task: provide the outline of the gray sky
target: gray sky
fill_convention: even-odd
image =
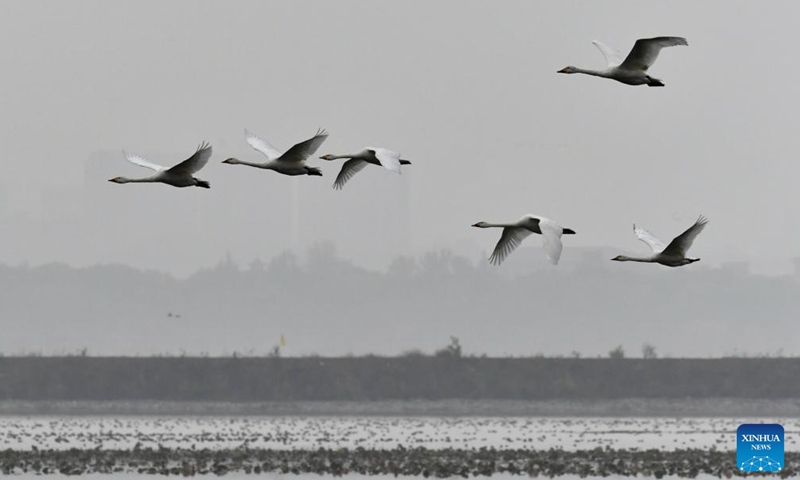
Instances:
[[[384,268],[393,258],[445,247],[477,257],[491,250],[498,235],[468,227],[477,220],[505,221],[531,212],[549,217],[579,232],[565,241],[564,258],[577,246],[613,246],[623,253],[647,251],[631,233],[631,222],[642,224],[667,241],[702,213],[712,220],[691,251],[710,266],[733,260],[750,261],[755,272],[782,273],[790,270],[789,259],[799,254],[796,191],[800,136],[795,134],[800,64],[792,60],[798,2],[530,2],[402,1],[168,2],[4,2],[0,25],[0,58],[2,62],[0,134],[5,175],[0,176],[0,263],[60,261],[79,266],[112,262],[184,275],[216,263],[229,251],[235,261],[268,260],[288,248],[301,252],[317,241],[333,240],[342,256],[368,268]],[[312,135],[320,125],[332,133],[318,153],[344,153],[370,144],[395,149],[414,162],[400,175],[368,167],[339,192],[330,189],[341,162],[313,161],[326,176],[291,178],[270,172],[219,164],[224,158],[260,159],[242,138],[247,127],[283,149]],[[666,88],[629,87],[609,80],[555,74],[568,64],[591,68],[604,67],[604,59],[590,42],[597,38],[626,53],[635,39],[659,35],[685,36],[691,46],[665,49],[650,73],[665,82]],[[212,189],[177,189],[161,185],[115,185],[105,181],[113,175],[144,176],[148,171],[126,163],[121,154],[123,147],[168,165],[189,156],[203,139],[212,142],[215,155],[198,177],[211,181]],[[614,268],[661,268],[626,264]]]

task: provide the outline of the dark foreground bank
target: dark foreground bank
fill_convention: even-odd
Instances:
[[[742,399],[790,400],[800,398],[800,358],[648,359],[495,358],[413,356],[409,357],[301,358],[250,358],[0,357],[0,400],[49,401],[88,401],[253,402],[425,400],[448,400],[452,399],[545,401],[550,400],[685,399],[723,398]]]
[[[744,476],[735,468],[735,453],[698,450],[679,450],[671,452],[600,449],[572,452],[557,450],[538,451],[481,449],[477,450],[431,450],[423,448],[408,449],[401,447],[391,450],[347,449],[303,451],[252,450],[245,447],[232,450],[139,449],[129,450],[114,450],[20,451],[6,450],[0,453],[0,468],[3,474],[33,473],[38,474],[135,473],[188,476],[210,474],[222,475],[230,472],[299,474],[306,473],[337,475],[351,474],[450,477],[490,476],[497,473],[505,473],[534,476],[578,475],[582,477],[602,477],[611,475],[656,477],[673,476],[692,478],[705,474],[719,477]],[[786,452],[786,466],[780,473],[781,477],[797,476],[800,454]]]

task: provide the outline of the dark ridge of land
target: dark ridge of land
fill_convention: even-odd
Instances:
[[[565,475],[578,475],[582,477],[630,476],[695,478],[699,475],[712,475],[719,478],[748,475],[735,467],[735,452],[692,449],[672,451],[597,449],[571,452],[560,450],[502,450],[487,448],[467,450],[455,449],[398,448],[387,450],[358,449],[276,450],[250,449],[246,447],[228,450],[158,449],[107,450],[101,449],[42,450],[24,451],[5,450],[0,452],[0,471],[4,474],[32,473],[77,475],[91,473],[107,474],[128,472],[151,474],[190,476],[208,474],[222,475],[233,472],[298,474],[309,473],[339,476],[346,474],[412,476],[447,478],[507,474],[551,477]],[[778,474],[783,478],[797,475],[800,464],[800,454],[786,451],[784,468]]]
[[[338,402],[437,400],[497,400],[542,401],[556,400],[587,401],[633,399],[694,399],[791,400],[800,398],[800,358],[721,359],[603,359],[442,357],[414,356],[410,357],[298,358],[258,358],[0,357],[0,401],[49,401],[56,402],[95,401],[228,402],[232,403],[321,401]]]

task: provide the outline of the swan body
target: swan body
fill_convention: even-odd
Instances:
[[[346,182],[350,180],[353,176],[369,164],[380,166],[399,174],[401,173],[401,165],[408,165],[412,163],[408,160],[400,159],[400,153],[395,152],[384,148],[370,147],[366,147],[357,153],[340,155],[327,154],[319,157],[324,160],[349,159],[343,165],[333,185],[333,189],[342,189]]]
[[[625,59],[614,49],[596,40],[592,42],[604,55],[609,66],[603,70],[596,70],[584,69],[572,66],[568,66],[557,72],[568,74],[579,73],[611,79],[629,85],[647,85],[653,87],[665,86],[663,82],[647,74],[648,69],[656,60],[661,49],[667,47],[683,45],[688,46],[686,39],[682,37],[654,37],[656,38],[641,39],[637,40],[633,48]]]
[[[490,264],[498,265],[520,245],[522,241],[533,233],[543,235],[543,246],[547,257],[553,265],[557,265],[561,255],[562,249],[561,234],[576,234],[572,229],[565,228],[550,219],[533,215],[526,215],[515,222],[509,223],[500,223],[478,222],[471,226],[479,228],[504,228],[501,237],[489,259]]]
[[[321,145],[328,138],[328,133],[321,129],[311,138],[294,145],[283,154],[265,140],[246,130],[245,135],[247,143],[256,150],[263,154],[269,160],[261,163],[242,161],[233,157],[226,159],[223,163],[235,165],[239,164],[274,171],[288,176],[309,175],[322,176],[322,172],[317,168],[306,165],[306,161]]]
[[[687,252],[695,239],[704,228],[709,221],[701,215],[693,225],[680,235],[676,237],[667,245],[665,245],[646,229],[638,228],[634,224],[633,229],[637,238],[647,244],[653,251],[652,255],[645,257],[632,257],[623,255],[619,255],[611,260],[616,261],[629,261],[649,263],[657,263],[671,267],[677,267],[687,265],[699,261],[699,258],[690,258],[686,257]]]
[[[169,168],[150,162],[139,155],[131,154],[123,150],[123,155],[129,162],[155,171],[156,173],[148,177],[134,179],[117,176],[108,181],[120,184],[131,183],[164,183],[176,187],[184,187],[195,186],[203,188],[210,188],[209,182],[197,178],[192,175],[203,168],[207,163],[212,153],[212,147],[204,141],[192,156],[180,163]]]

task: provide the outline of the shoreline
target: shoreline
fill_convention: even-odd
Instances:
[[[303,401],[234,403],[230,402],[173,402],[144,400],[130,401],[34,401],[8,400],[0,401],[0,416],[50,416],[54,415],[75,416],[311,416],[424,416],[481,417],[749,417],[754,418],[773,417],[800,418],[800,400],[789,399],[779,400],[724,398],[694,399],[642,399],[633,398],[616,400],[556,400],[534,401],[498,400],[435,400],[383,401]]]

